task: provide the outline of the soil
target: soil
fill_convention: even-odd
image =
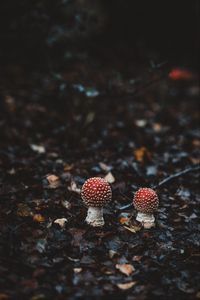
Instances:
[[[198,106],[199,88],[197,76],[193,70],[185,70],[188,76],[169,76],[169,72],[176,67],[172,65],[150,66],[146,59],[124,54],[120,61],[117,51],[98,49],[95,55],[84,51],[68,53],[68,57],[62,66],[54,64],[46,68],[18,63],[5,64],[1,69],[0,142],[0,193],[1,213],[0,254],[1,259],[0,270],[0,299],[29,299],[33,300],[54,299],[125,299],[129,300],[156,299],[200,299],[199,249],[200,243],[199,179],[198,172],[200,139]],[[113,192],[113,201],[104,209],[105,227],[96,229],[89,227],[84,221],[87,211],[80,197],[80,189],[85,180],[94,176],[106,177],[111,184]],[[156,214],[156,227],[149,230],[144,229],[135,221],[136,213],[132,206],[126,209],[120,208],[132,202],[134,192],[141,187],[156,187],[164,178],[188,168],[194,169],[167,182],[156,189],[160,200],[159,208]]]

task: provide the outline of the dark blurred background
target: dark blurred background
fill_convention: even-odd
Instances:
[[[0,54],[1,62],[21,60],[30,62],[34,64],[45,65],[47,56],[54,57],[58,60],[69,55],[68,49],[86,49],[92,53],[110,53],[114,51],[120,59],[123,53],[134,55],[139,59],[148,48],[148,55],[153,58],[153,53],[157,53],[161,60],[168,60],[183,63],[195,67],[198,61],[198,21],[199,1],[180,0],[172,1],[159,1],[155,0],[151,1],[113,0],[108,1],[104,0],[59,0],[55,1],[49,0],[21,0],[17,1],[9,0],[3,0],[0,4]]]

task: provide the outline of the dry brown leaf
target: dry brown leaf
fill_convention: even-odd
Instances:
[[[6,95],[4,99],[7,109],[12,113],[13,112],[15,112],[16,108],[16,103],[15,99],[11,96],[10,95]]]
[[[133,255],[133,261],[140,262],[142,258],[142,256],[135,255],[134,257]]]
[[[135,150],[134,149],[134,153],[135,159],[139,162],[143,162],[145,157],[150,158],[151,155],[150,154],[146,147],[141,147],[139,148]]]
[[[189,157],[190,161],[195,165],[196,165],[200,164],[200,158]]]
[[[50,188],[56,188],[60,186],[60,181],[59,177],[53,174],[52,175],[48,175],[47,178],[49,185]]]
[[[200,299],[200,292],[199,290],[196,294],[196,298]]]
[[[19,203],[18,206],[17,211],[17,215],[21,217],[28,217],[33,215],[33,213],[28,205],[24,203]]]
[[[195,147],[200,147],[200,140],[199,139],[195,139],[192,141],[192,145]]]
[[[133,226],[129,227],[127,226],[123,226],[124,228],[132,232],[133,233],[135,233],[141,230],[141,227],[137,226]]]
[[[71,170],[75,167],[74,166],[73,164],[65,164],[64,167],[64,171],[66,172]]]
[[[152,126],[154,131],[157,132],[161,132],[162,130],[162,125],[159,123],[154,123],[153,126]]]
[[[117,287],[122,290],[126,290],[131,288],[138,282],[134,281],[130,281],[132,282],[122,283],[117,284]]]
[[[33,220],[36,222],[41,223],[45,221],[45,218],[40,214],[36,214],[33,216]]]
[[[122,273],[128,276],[132,274],[135,270],[135,268],[130,264],[117,264],[116,266],[116,270],[117,269]]]
[[[10,298],[7,294],[3,293],[0,293],[0,300],[3,300],[10,299]]]

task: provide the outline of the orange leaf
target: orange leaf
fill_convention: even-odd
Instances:
[[[141,147],[135,150],[134,151],[134,155],[137,161],[142,162],[143,162],[145,157],[150,158],[150,154],[146,147]]]
[[[40,223],[45,221],[45,218],[40,214],[36,214],[33,216],[33,220],[36,222]]]
[[[121,224],[125,224],[128,225],[128,224],[130,220],[130,219],[125,217],[121,217],[119,220],[119,221]]]

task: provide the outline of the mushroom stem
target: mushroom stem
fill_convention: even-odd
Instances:
[[[142,223],[143,227],[147,229],[148,229],[155,226],[155,218],[153,214],[147,213],[138,212],[137,215],[136,220],[141,223]]]
[[[89,225],[96,227],[100,227],[104,225],[103,211],[103,207],[89,207],[88,210],[87,214],[86,221]]]

